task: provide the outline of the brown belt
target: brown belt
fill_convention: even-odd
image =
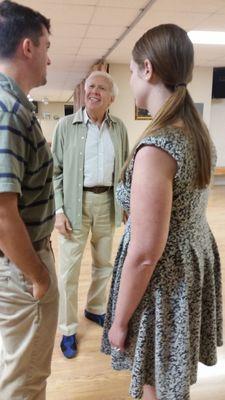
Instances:
[[[114,187],[110,186],[95,186],[93,187],[83,187],[83,190],[86,191],[90,191],[96,194],[98,194],[103,193],[112,189]]]
[[[33,246],[36,251],[41,251],[39,250],[45,249],[50,250],[51,248],[50,236],[48,236],[44,238],[39,240],[32,243]],[[0,257],[4,257],[5,256],[3,252],[2,251],[1,249],[0,252]]]

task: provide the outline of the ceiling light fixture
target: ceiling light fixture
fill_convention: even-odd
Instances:
[[[219,45],[225,45],[225,32],[211,31],[189,31],[188,34],[189,37],[192,42],[196,44],[200,44]]]

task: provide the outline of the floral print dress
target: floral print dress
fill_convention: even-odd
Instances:
[[[103,334],[101,350],[106,354],[111,354],[113,368],[117,370],[129,369],[131,373],[130,395],[135,399],[141,399],[143,392],[143,385],[147,384],[155,386],[158,400],[186,400],[190,399],[189,386],[197,381],[197,367],[199,361],[209,366],[214,365],[217,360],[217,346],[222,346],[222,317],[221,278],[220,261],[216,243],[206,220],[206,211],[208,195],[208,189],[193,189],[193,180],[196,170],[196,166],[190,141],[180,128],[169,127],[162,129],[157,135],[145,137],[137,147],[136,152],[142,145],[153,145],[169,153],[177,161],[177,170],[173,183],[173,201],[168,239],[163,253],[157,265],[144,295],[129,323],[128,336],[128,345],[124,353],[117,351],[111,347],[108,338],[108,333],[114,318],[122,270],[130,240],[131,230],[129,218],[116,257]],[[130,196],[132,176],[135,154],[127,170],[125,182],[118,185],[117,192],[117,198],[122,207],[129,213]]]

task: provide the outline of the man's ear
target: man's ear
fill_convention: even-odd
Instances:
[[[115,96],[111,96],[111,97],[108,104],[108,108],[109,108],[111,104],[112,104],[115,99]]]
[[[149,81],[151,79],[153,72],[153,70],[151,62],[150,63],[149,59],[145,59],[144,62],[144,66],[143,70],[144,78]]]
[[[32,58],[33,50],[32,52],[34,44],[33,43],[31,39],[29,38],[25,38],[24,40],[23,38],[22,45],[22,50],[23,54],[26,58],[30,59]]]
[[[111,96],[111,100],[110,105],[114,102],[115,98],[115,96]]]

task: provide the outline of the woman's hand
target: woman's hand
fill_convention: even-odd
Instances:
[[[123,352],[125,351],[127,335],[128,330],[128,326],[122,326],[115,323],[117,322],[114,322],[109,331],[109,335],[108,333],[110,343],[112,347],[113,349],[113,347],[117,350]]]

